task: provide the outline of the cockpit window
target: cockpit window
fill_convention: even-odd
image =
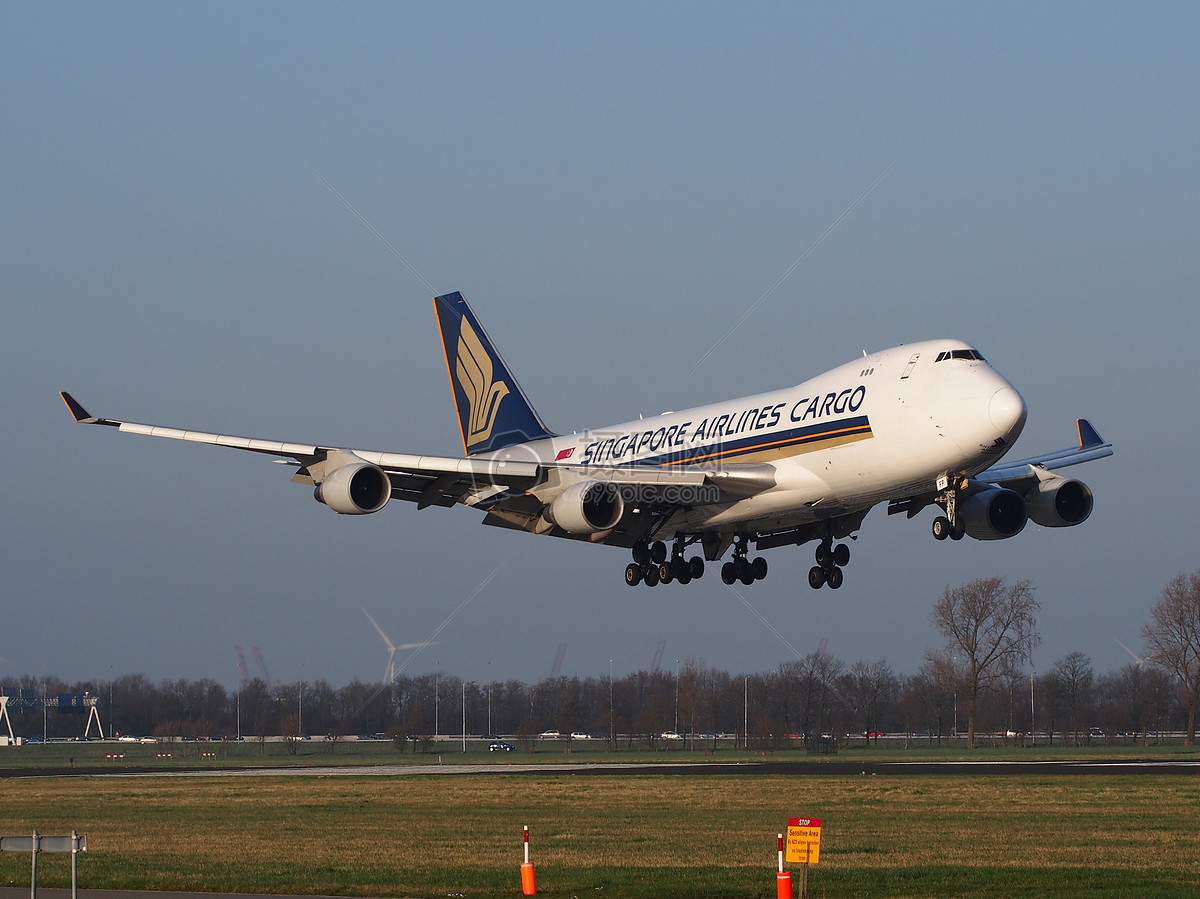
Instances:
[[[957,359],[977,361],[983,362],[986,361],[978,351],[971,349],[957,349],[949,351],[945,351],[939,354],[935,362],[941,362],[948,359]]]

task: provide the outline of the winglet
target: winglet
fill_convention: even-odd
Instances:
[[[61,391],[60,395],[76,422],[83,423],[95,423],[99,420],[90,414],[84,407],[67,392]]]
[[[1077,419],[1077,427],[1079,435],[1080,449],[1084,449],[1097,446],[1103,446],[1105,442],[1087,419]]]

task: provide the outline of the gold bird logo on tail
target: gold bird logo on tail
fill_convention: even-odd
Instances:
[[[503,381],[493,381],[493,363],[478,335],[465,316],[461,320],[460,332],[457,347],[456,372],[457,380],[467,399],[469,408],[466,441],[468,447],[490,438],[501,400],[511,391]]]

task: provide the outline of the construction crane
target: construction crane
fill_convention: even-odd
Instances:
[[[659,670],[664,655],[667,642],[665,639],[658,639],[650,671],[652,672]]]
[[[271,677],[265,663],[261,649],[257,646],[253,646],[251,651],[262,677],[265,682],[276,696],[279,692],[280,686],[278,682]]]
[[[558,677],[562,667],[567,647],[566,643],[560,643],[557,650],[549,677],[551,680]]]
[[[238,671],[241,684],[243,688],[247,686],[251,680],[244,655],[240,645],[235,644],[233,648],[235,656],[235,660]]]

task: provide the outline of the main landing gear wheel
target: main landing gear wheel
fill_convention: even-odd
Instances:
[[[659,540],[653,543],[639,542],[632,547],[633,562],[625,568],[625,581],[628,586],[668,584],[673,581],[684,585],[703,576],[705,567],[704,559],[700,556],[694,556],[689,559],[684,556],[684,539],[677,539],[668,559],[667,545]]]
[[[839,589],[842,585],[845,576],[841,568],[850,561],[850,550],[847,544],[832,545],[832,538],[827,538],[816,548],[815,559],[818,564],[809,570],[808,580],[811,588],[818,589],[827,584],[832,589]]]
[[[745,586],[751,586],[755,581],[765,579],[768,568],[766,560],[760,557],[749,561],[745,556],[739,555],[722,566],[721,574],[722,580],[725,584],[730,586],[739,581]]]

